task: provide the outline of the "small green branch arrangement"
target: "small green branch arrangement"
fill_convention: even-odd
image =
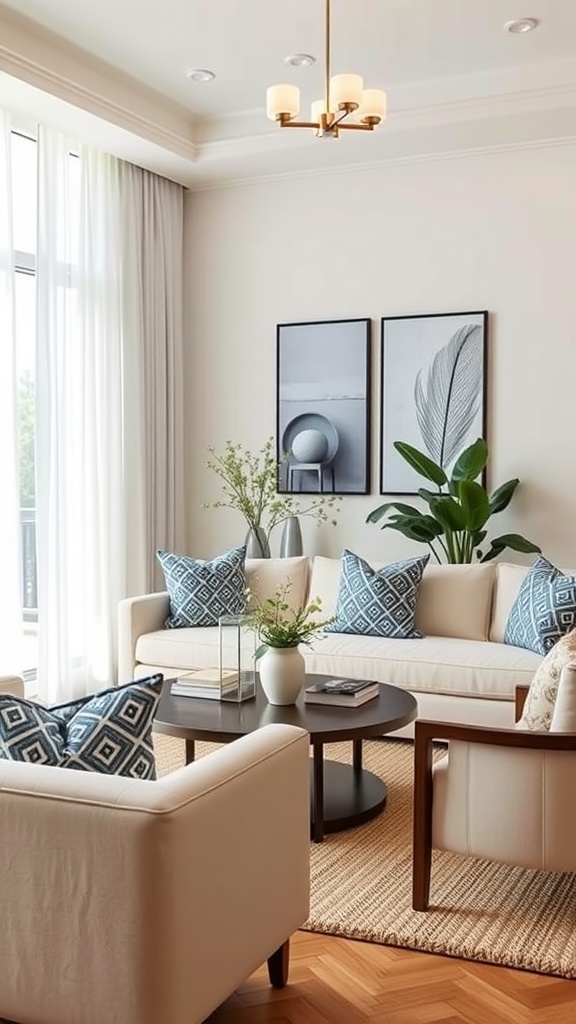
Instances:
[[[226,441],[224,451],[219,454],[213,446],[208,448],[210,456],[206,466],[219,476],[223,485],[223,497],[217,501],[203,504],[202,508],[231,508],[241,513],[251,529],[263,528],[268,537],[275,526],[294,515],[313,517],[318,525],[327,522],[334,526],[342,497],[331,495],[322,495],[303,505],[292,496],[279,495],[277,491],[280,469],[288,455],[278,462],[275,454],[273,437],[270,437],[257,452],[253,452],[236,443]]]
[[[317,617],[321,611],[321,600],[318,596],[295,610],[287,601],[292,582],[288,580],[284,583],[279,585],[274,595],[261,601],[255,597],[253,608],[247,612],[247,626],[255,631],[260,644],[256,654],[256,659],[260,658],[268,647],[281,648],[296,647],[301,643],[308,644],[321,633],[325,626],[334,621],[334,617],[322,620]],[[246,595],[250,597],[249,590]]]
[[[541,548],[518,534],[505,534],[491,540],[489,549],[485,551],[480,547],[487,537],[486,525],[492,516],[504,510],[509,504],[519,483],[519,478],[510,479],[490,494],[477,480],[488,462],[488,447],[484,438],[478,440],[463,451],[455,463],[449,479],[441,466],[419,450],[404,442],[396,441],[393,446],[414,470],[437,487],[436,492],[422,487],[417,492],[429,508],[426,514],[415,507],[401,502],[387,502],[371,512],[366,522],[377,523],[384,519],[381,527],[396,530],[411,539],[427,544],[438,562],[457,564],[471,563],[476,559],[485,562],[499,556],[506,548],[525,553],[540,553]]]

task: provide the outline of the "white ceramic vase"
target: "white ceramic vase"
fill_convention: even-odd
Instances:
[[[259,671],[261,686],[269,703],[273,705],[289,705],[295,703],[304,685],[305,677],[305,664],[304,659],[298,647],[277,648],[269,646],[259,662]]]

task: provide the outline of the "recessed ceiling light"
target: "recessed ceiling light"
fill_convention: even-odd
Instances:
[[[285,58],[285,63],[290,66],[297,67],[307,67],[313,65],[317,59],[314,56],[302,53],[290,55]]]
[[[521,18],[509,21],[505,23],[504,28],[506,31],[516,34],[520,34],[529,32],[535,29],[539,24],[539,20],[535,18]]]
[[[201,69],[189,68],[185,73],[187,78],[192,81],[199,82],[207,82],[213,80],[216,76],[214,72],[206,69]]]

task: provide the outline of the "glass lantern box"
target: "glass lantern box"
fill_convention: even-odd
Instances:
[[[256,641],[254,630],[248,627],[248,617],[244,615],[227,615],[219,618],[219,653],[220,699],[225,701],[240,702],[256,697],[256,668],[255,663]]]

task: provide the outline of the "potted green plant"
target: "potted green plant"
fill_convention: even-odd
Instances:
[[[320,619],[321,599],[317,597],[295,609],[288,601],[290,580],[279,586],[273,596],[262,600],[257,597],[253,598],[253,605],[247,616],[248,625],[255,631],[259,644],[255,657],[259,662],[260,682],[270,704],[280,705],[291,704],[295,702],[304,684],[305,674],[304,659],[299,649],[299,644],[309,644],[334,618]]]
[[[472,563],[475,559],[483,562],[493,559],[507,548],[524,553],[540,553],[540,547],[518,534],[505,534],[487,541],[487,532],[485,528],[492,516],[508,507],[520,480],[516,478],[507,481],[490,494],[478,480],[487,464],[489,447],[484,439],[479,438],[459,455],[449,477],[441,466],[419,450],[404,442],[396,441],[393,446],[405,460],[417,473],[437,486],[436,492],[422,487],[417,492],[428,507],[425,512],[411,505],[397,501],[387,502],[372,511],[366,521],[372,523],[381,523],[381,529],[389,528],[398,531],[408,538],[427,544],[438,562],[459,563]],[[485,541],[490,545],[486,551],[482,546]]]
[[[206,465],[219,476],[223,485],[223,496],[214,502],[202,504],[204,508],[229,508],[238,511],[244,518],[248,527],[247,554],[251,556],[270,557],[269,541],[271,532],[276,526],[294,516],[312,516],[318,525],[327,521],[335,525],[341,497],[333,495],[319,495],[303,505],[291,495],[279,495],[277,490],[280,468],[284,460],[278,461],[274,449],[274,440],[271,436],[257,452],[244,448],[241,444],[226,440],[223,452],[217,452],[214,447],[209,447],[210,457]]]

